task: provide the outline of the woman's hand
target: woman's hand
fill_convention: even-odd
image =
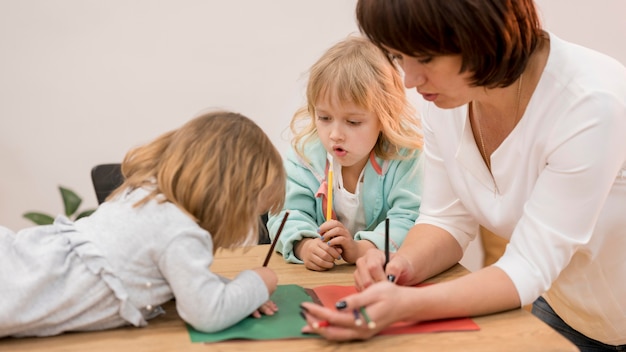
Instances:
[[[343,341],[368,339],[397,321],[406,321],[412,314],[411,296],[414,292],[415,288],[404,287],[395,285],[387,281],[383,281],[372,286],[363,292],[348,296],[343,301],[337,302],[337,310],[326,308],[311,302],[305,302],[300,304],[308,325],[302,328],[302,333],[316,333],[329,340]],[[373,325],[369,327],[367,323],[357,324],[355,318],[355,309],[358,313],[360,307],[365,307],[366,312]],[[321,322],[327,322],[328,326],[317,327]],[[360,319],[364,317],[359,315]]]
[[[357,268],[354,272],[355,287],[358,291],[362,291],[377,282],[384,281],[390,281],[402,285],[411,281],[415,273],[410,261],[400,254],[390,254],[390,259],[385,268],[385,255],[381,250],[375,249],[369,249],[366,254],[358,259],[356,263]]]
[[[331,269],[334,267],[334,261],[342,257],[342,249],[330,246],[319,238],[307,238],[302,240],[296,245],[295,252],[296,256],[303,261],[307,269],[317,271],[323,271]]]
[[[273,302],[274,301],[268,300],[256,310],[251,315],[255,318],[260,318],[261,314],[266,315],[274,315],[274,313],[278,311],[278,306]]]

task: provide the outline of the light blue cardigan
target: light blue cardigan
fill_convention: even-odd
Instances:
[[[372,155],[365,167],[363,184],[361,188],[361,205],[365,207],[366,228],[354,234],[355,240],[370,240],[377,248],[384,249],[385,218],[390,217],[390,251],[396,251],[403,241],[408,231],[414,224],[418,216],[422,191],[423,165],[421,153],[412,158],[401,160],[383,160]],[[294,245],[304,238],[320,237],[316,230],[325,220],[325,193],[327,161],[327,154],[321,143],[317,141],[308,144],[305,152],[310,160],[309,164],[291,150],[284,161],[287,175],[286,198],[284,209],[278,214],[269,214],[268,225],[269,234],[273,241],[286,210],[289,209],[290,214],[277,243],[275,249],[282,254],[287,262],[304,263],[294,255]]]

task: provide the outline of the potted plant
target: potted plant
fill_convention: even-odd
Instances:
[[[64,206],[65,215],[70,219],[77,220],[83,217],[91,215],[96,209],[91,209],[80,212],[77,211],[82,202],[82,198],[78,196],[75,192],[65,187],[59,186],[60,191]],[[26,212],[22,216],[38,225],[43,225],[52,224],[54,221],[54,217],[48,214],[40,212]]]

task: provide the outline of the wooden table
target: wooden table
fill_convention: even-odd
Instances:
[[[549,351],[577,351],[576,347],[527,311],[519,309],[497,314],[474,318],[481,331],[431,333],[388,336],[378,336],[363,342],[335,343],[320,338],[264,341],[231,341],[207,344],[191,343],[184,322],[178,317],[173,301],[164,305],[167,314],[149,321],[149,325],[144,328],[129,327],[97,332],[68,333],[58,336],[42,338],[10,338],[0,339],[0,351],[44,351],[48,352],[63,351],[99,352],[110,351],[116,352],[169,351],[362,351]],[[330,271],[324,272],[309,271],[302,265],[286,264],[280,255],[275,253],[268,266],[275,270],[279,278],[279,284],[297,284],[308,288],[327,284],[352,285],[354,265],[340,264]],[[270,245],[260,245],[244,250],[218,251],[212,270],[232,279],[240,270],[261,266]],[[466,274],[467,270],[460,265],[456,266],[432,279],[433,283]]]

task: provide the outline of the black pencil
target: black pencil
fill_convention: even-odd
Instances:
[[[389,261],[389,218],[386,218],[385,223],[385,262],[383,268],[384,272],[386,269],[386,267]],[[395,276],[391,274],[387,276],[388,281],[393,282],[391,283],[395,282]]]
[[[385,260],[384,269],[386,269],[386,266],[389,261],[389,218],[386,218],[385,221]]]
[[[282,231],[287,219],[289,215],[289,211],[287,210],[284,215],[283,219],[275,237],[269,249],[263,264],[263,267],[266,267],[268,264],[278,239]]]

